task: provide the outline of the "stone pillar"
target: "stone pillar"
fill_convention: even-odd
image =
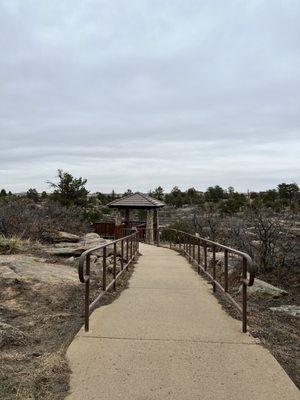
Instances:
[[[122,224],[122,216],[119,209],[116,209],[114,213],[114,215],[115,225],[118,226]]]
[[[153,213],[154,215],[153,209],[149,209],[147,213],[146,231],[146,242],[151,243],[153,243],[154,239],[153,224]]]

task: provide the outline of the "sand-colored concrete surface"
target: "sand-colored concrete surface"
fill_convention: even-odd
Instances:
[[[144,400],[165,399],[191,400],[195,399],[230,400],[295,400],[300,398],[299,391],[271,354],[249,335],[241,333],[241,323],[231,318],[221,307],[211,293],[211,286],[194,272],[186,260],[176,252],[168,249],[145,245],[140,245],[141,254],[128,288],[124,290],[120,297],[110,305],[101,307],[92,314],[89,334],[81,330],[69,348],[67,353],[72,371],[68,400],[117,399]]]

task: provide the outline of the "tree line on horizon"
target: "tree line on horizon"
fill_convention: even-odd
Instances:
[[[183,191],[176,185],[170,192],[165,192],[161,186],[149,191],[149,195],[171,206],[178,208],[186,206],[196,206],[203,207],[208,205],[217,209],[224,214],[232,214],[237,212],[248,205],[269,208],[279,211],[286,207],[293,209],[297,209],[299,204],[299,186],[295,183],[281,183],[276,188],[258,192],[252,191],[247,194],[238,192],[231,186],[225,189],[218,185],[208,187],[206,191],[202,192],[198,191],[193,187]],[[131,189],[120,195],[113,190],[110,194],[98,192],[89,196],[89,192],[86,188],[87,179],[83,179],[82,177],[76,178],[69,173],[59,169],[57,174],[58,182],[47,182],[52,190],[51,194],[44,191],[40,193],[34,188],[29,188],[25,194],[21,196],[8,192],[4,188],[0,192],[0,199],[15,199],[21,197],[26,198],[36,203],[51,200],[57,202],[66,207],[74,206],[85,207],[92,203],[97,202],[104,206],[111,201],[119,197],[133,193]]]

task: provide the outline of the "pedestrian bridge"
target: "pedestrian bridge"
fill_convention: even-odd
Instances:
[[[103,273],[103,289],[96,300],[90,303],[89,292],[90,267],[89,260],[90,251],[83,254],[79,270],[80,278],[86,285],[86,314],[85,327],[78,333],[67,352],[72,372],[71,376],[69,400],[115,399],[146,400],[166,399],[191,400],[254,400],[299,400],[298,390],[271,354],[247,333],[243,333],[244,325],[227,314],[212,294],[212,285],[192,268],[190,262],[199,266],[211,276],[214,290],[224,286],[218,282],[216,271],[211,273],[205,263],[205,252],[197,251],[197,241],[180,241],[177,233],[171,235],[169,248],[138,243],[133,233],[119,243],[113,243],[113,280],[107,283]],[[89,316],[104,292],[114,287],[117,278],[135,257],[140,253],[128,286],[113,303],[98,308]],[[107,248],[103,248],[104,272],[106,268]],[[122,254],[119,270],[116,262],[118,251]],[[241,271],[244,286],[252,282],[243,277],[246,271]],[[247,310],[240,306],[242,312]],[[128,262],[123,264],[123,258]]]

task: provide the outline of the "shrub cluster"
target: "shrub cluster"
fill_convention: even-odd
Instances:
[[[86,220],[86,216],[83,209],[75,206],[71,207],[66,207],[57,202],[54,202],[50,200],[42,204],[38,204],[27,198],[16,198],[12,199],[2,199],[0,207],[0,233],[6,237],[16,236],[22,239],[29,239],[38,240],[44,242],[51,242],[53,234],[56,230],[64,230],[71,233],[80,234],[87,230],[88,226]]]

